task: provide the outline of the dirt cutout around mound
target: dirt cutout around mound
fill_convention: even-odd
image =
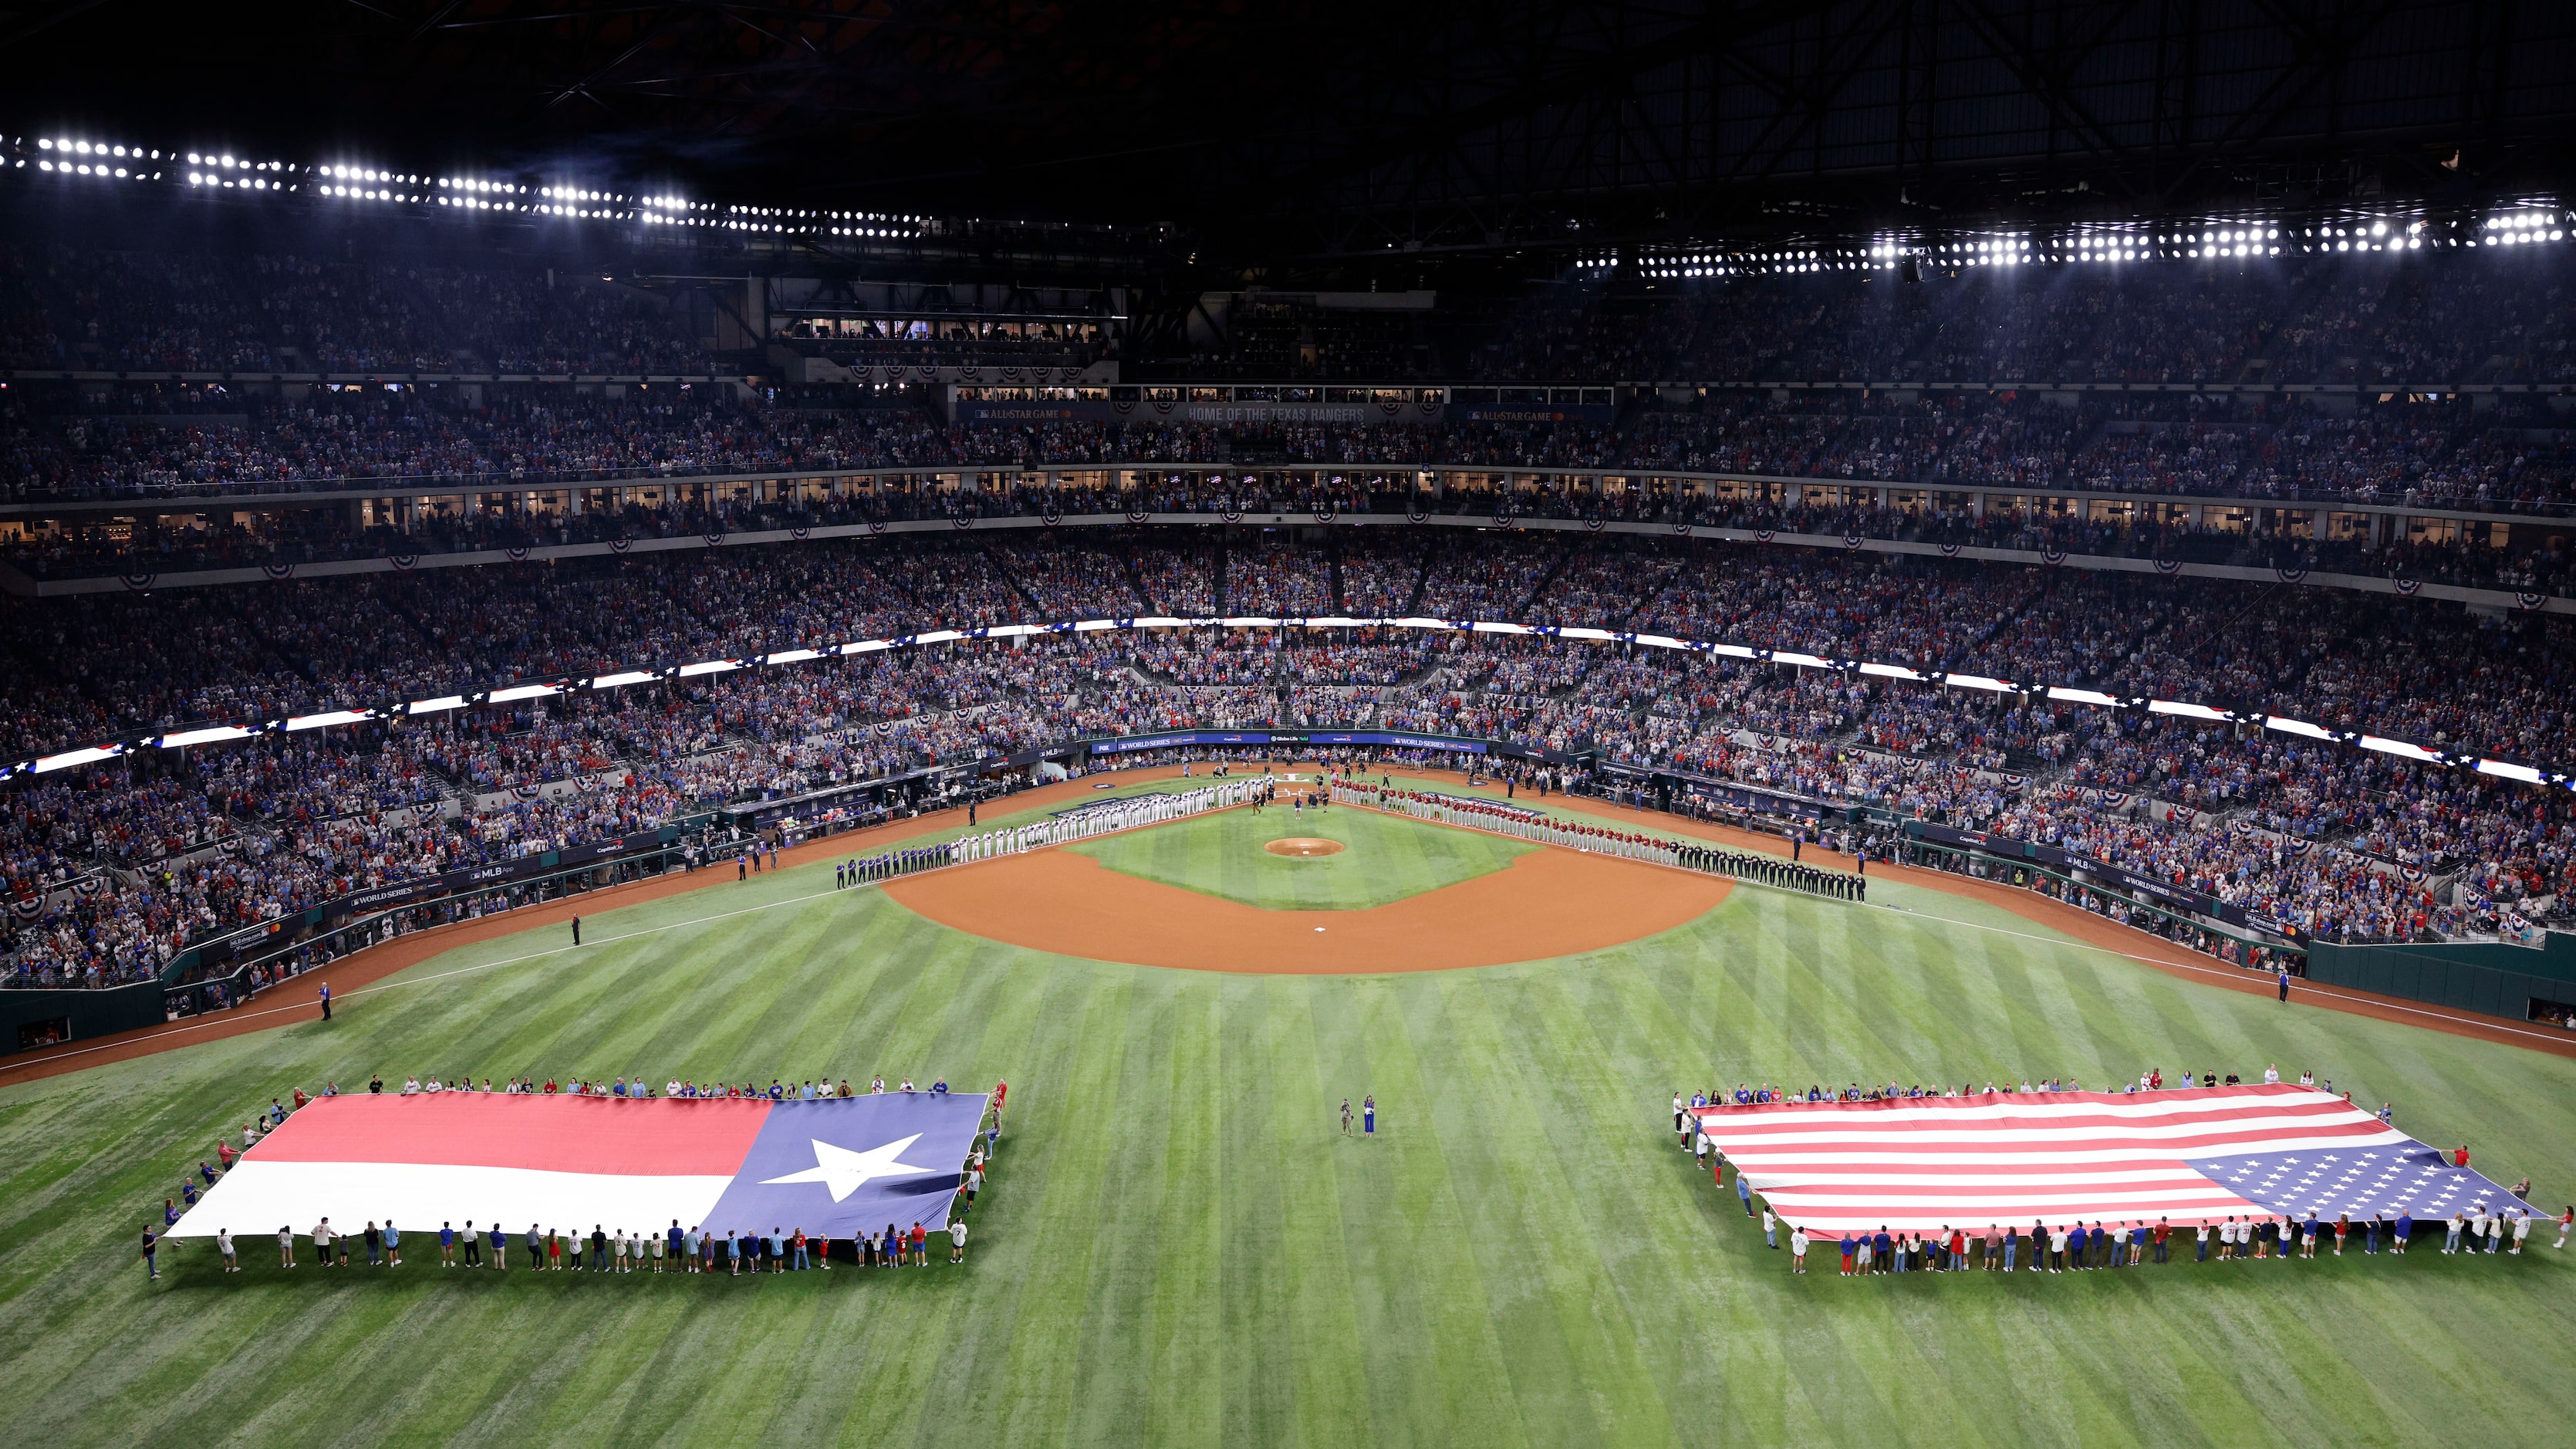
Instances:
[[[1154,967],[1264,974],[1370,974],[1467,968],[1594,952],[1680,927],[1714,909],[1729,893],[1730,882],[1567,850],[1545,849],[1518,856],[1503,870],[1365,910],[1267,910],[1115,872],[1087,855],[1053,849],[912,877],[885,887],[896,902],[950,929],[1036,950]]]
[[[384,979],[460,945],[506,936],[672,895],[733,886],[720,867],[694,873],[673,873],[552,902],[405,935],[259,994],[244,1007],[0,1058],[0,1085],[48,1077],[212,1040],[317,1020],[314,987],[328,981],[342,1009],[362,1008]],[[2270,994],[2266,977],[2220,965],[2186,949],[2024,890],[1930,869],[1873,865],[1868,874],[1980,901],[2171,974],[2234,991]],[[2382,995],[2300,981],[2294,1002],[2576,1058],[2576,1036]],[[1634,823],[1640,830],[1696,838],[1783,857],[1790,851],[1778,837],[1588,800],[1561,802],[1582,814]],[[828,862],[965,824],[964,810],[948,810],[788,849],[781,863],[791,866]],[[1010,797],[1012,810],[1035,810],[1091,798],[1102,784],[1130,785],[1181,777],[1179,768],[1166,765],[1059,783]],[[1462,783],[1457,775],[1396,770],[1392,778],[1455,792]],[[1809,847],[1818,864],[1847,870],[1848,858]],[[1523,881],[1530,878],[1499,871],[1482,881]],[[1633,873],[1652,880],[1668,873],[1647,868]],[[991,936],[981,925],[958,928]],[[1102,867],[1093,880],[1116,874]]]
[[[1342,842],[1312,837],[1290,837],[1267,842],[1263,848],[1267,853],[1292,858],[1317,858],[1341,853],[1346,847]]]

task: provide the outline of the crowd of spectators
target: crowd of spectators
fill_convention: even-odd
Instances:
[[[2545,249],[2467,266],[2305,261],[2240,271],[1988,269],[1911,287],[1830,274],[1682,291],[1558,290],[1500,322],[1474,362],[1485,377],[2391,383],[2386,400],[2217,395],[2079,402],[2033,393],[1712,391],[1678,408],[1635,398],[1617,422],[966,424],[807,393],[668,384],[582,391],[559,386],[15,388],[0,397],[0,486],[13,501],[101,494],[181,498],[401,481],[563,483],[554,502],[152,514],[14,539],[0,558],[43,579],[909,520],[1146,512],[1546,515],[2371,574],[2550,594],[2576,587],[2576,553],[2534,528],[2318,537],[2319,503],[2458,504],[2541,516],[2576,501],[2576,444],[2542,404],[2409,400],[2408,382],[2576,381],[2568,266]],[[2576,866],[2576,823],[2552,791],[2258,729],[1714,656],[1483,634],[1182,631],[954,643],[134,755],[10,783],[0,821],[0,957],[13,984],[105,984],[154,977],[187,945],[364,888],[604,838],[714,810],[1011,753],[1075,736],[1188,726],[1386,727],[1480,736],[2020,837],[2209,896],[2283,930],[2351,940],[2511,932],[2557,915]],[[1588,625],[2234,707],[2563,766],[2576,760],[2569,632],[2545,614],[2478,615],[2426,600],[2170,577],[1587,533],[1337,529],[1332,537],[1129,528],[837,539],[0,603],[0,758],[211,722],[253,721],[954,626],[1135,614],[1405,615]],[[18,248],[0,252],[0,367],[310,371],[705,371],[706,357],[660,301],[522,271]],[[1412,323],[1317,335],[1310,319],[1247,312],[1230,365],[1352,370],[1421,360]],[[664,487],[573,510],[579,484],[874,471],[828,490]],[[2240,519],[2171,508],[2070,513],[2040,499],[2081,489],[2282,504]],[[1071,485],[1047,469],[1137,463],[1123,491]],[[1035,469],[1006,488],[911,472],[977,464]]]
[[[610,836],[717,808],[1006,754],[1082,734],[1215,727],[1384,727],[1496,738],[2031,839],[2212,896],[2287,929],[2345,939],[2487,932],[2550,916],[2576,868],[2576,824],[2553,792],[2257,729],[1708,656],[1521,637],[1383,630],[1327,634],[1185,630],[943,645],[126,757],[13,787],[0,834],[9,970],[20,984],[148,978],[188,943],[371,886]],[[1431,616],[1582,620],[1766,647],[2281,711],[2323,723],[2552,760],[2576,756],[2567,631],[2536,615],[2498,621],[2401,599],[2370,603],[2178,579],[1764,553],[1606,535],[1457,537],[1425,551],[1397,541],[1343,552],[1281,545],[1223,554],[1227,590],[1330,607],[1335,583],[1406,595]],[[411,576],[292,581],[252,592],[6,602],[8,748],[27,754],[80,738],[473,690],[503,680],[809,645],[946,623],[992,623],[1215,597],[1220,555],[1179,535],[1099,544],[1052,534],[1034,541],[816,545],[766,556],[466,570],[433,586]]]
[[[1920,267],[1921,283],[1902,282],[1895,269],[1741,278],[1646,289],[1618,277],[1587,287],[1544,290],[1500,318],[1469,360],[1474,376],[1501,381],[1859,381],[2454,384],[2576,380],[2576,265],[2561,246],[2120,266]]]
[[[1711,526],[1754,531],[2332,572],[2550,594],[2576,589],[2576,554],[2552,528],[2576,503],[2576,441],[2547,410],[2482,411],[2461,402],[2369,402],[2342,416],[2307,398],[2146,399],[2065,406],[2042,397],[1886,392],[1789,400],[1716,393],[1683,411],[1637,411],[1621,429],[1583,423],[1353,429],[1346,448],[1407,466],[1295,472],[1255,465],[1119,470],[1120,487],[1067,486],[1054,472],[1056,427],[949,428],[902,409],[845,412],[668,387],[615,399],[496,390],[478,402],[416,394],[327,393],[297,405],[115,422],[14,395],[0,401],[0,474],[15,497],[94,489],[214,492],[245,488],[457,486],[399,507],[392,499],[118,516],[74,513],[0,543],[0,560],[37,579],[288,565],[933,519],[1160,513],[1553,517]],[[1064,425],[1085,452],[1143,462],[1120,439],[1176,432],[1168,424]],[[1320,580],[1266,571],[1262,612],[1301,613],[1326,590]],[[960,475],[912,471],[798,484],[797,474],[971,466],[983,462],[1038,470]],[[2510,526],[2405,514],[2406,507],[2502,512],[2528,519]],[[474,493],[484,481],[565,486],[543,493]],[[787,485],[681,480],[744,474],[787,477]],[[1603,481],[1560,469],[1656,468]],[[2144,496],[2141,503],[2085,503],[2084,491]],[[1447,465],[1435,489],[1420,487],[1419,465]]]
[[[664,298],[542,266],[477,269],[210,250],[100,250],[57,245],[0,249],[0,369],[238,372],[708,373],[712,362]]]

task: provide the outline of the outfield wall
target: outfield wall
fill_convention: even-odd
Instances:
[[[2523,1022],[2530,1020],[2533,1000],[2576,1004],[2576,935],[2551,932],[2540,949],[2499,942],[2410,943],[2378,945],[2339,945],[2320,940],[2307,943],[2309,978],[2313,981]]]
[[[105,989],[0,990],[0,1054],[160,1025],[165,1021],[164,991],[159,981],[146,981]],[[23,1034],[30,1031],[46,1033],[52,1040],[30,1040]]]

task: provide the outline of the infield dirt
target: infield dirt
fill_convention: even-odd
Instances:
[[[1687,924],[1723,902],[1731,886],[1725,880],[1639,866],[1634,862],[1550,848],[1519,856],[1505,869],[1366,910],[1270,911],[1122,874],[1074,851],[1043,851],[892,881],[886,892],[908,909],[955,930],[1037,950],[1155,967],[1276,974],[1364,974],[1454,969],[1579,954],[1607,948]]]

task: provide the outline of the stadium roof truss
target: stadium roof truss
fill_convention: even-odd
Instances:
[[[623,191],[689,184],[789,206],[1142,222],[1174,219],[1224,257],[1467,253],[1737,234],[1858,230],[1983,215],[2140,215],[2270,203],[2299,208],[2395,195],[2473,202],[2559,179],[2576,126],[2576,7],[2522,0],[1509,0],[1364,5],[1345,0],[1156,0],[1084,7],[983,0],[391,0],[253,14],[171,10],[138,39],[121,7],[0,5],[0,37],[22,37],[14,88],[26,123],[44,124],[103,94],[188,117],[227,116],[276,146],[309,140],[318,123],[377,141],[418,135],[506,163],[589,158]]]

